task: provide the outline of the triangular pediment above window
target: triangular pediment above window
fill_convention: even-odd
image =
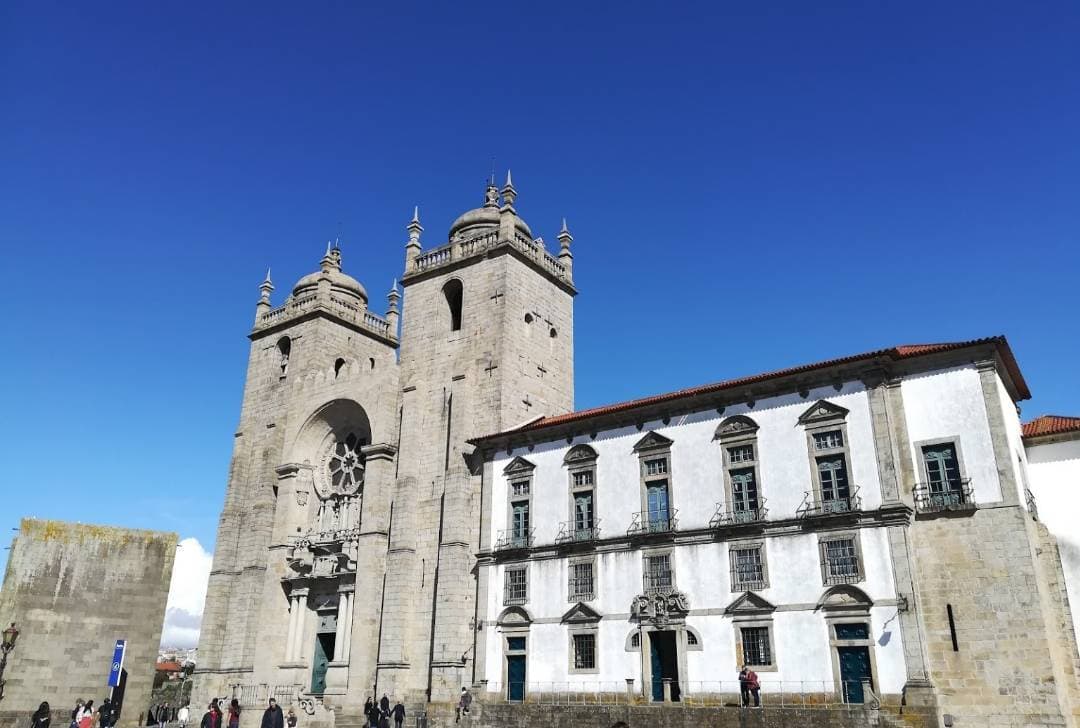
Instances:
[[[828,610],[869,610],[873,605],[872,599],[864,592],[858,588],[850,585],[837,585],[825,591],[818,603],[817,608]]]
[[[599,457],[595,451],[590,445],[580,444],[569,449],[564,458],[564,465],[572,465],[594,461]]]
[[[665,448],[670,448],[673,441],[651,430],[635,444],[633,448],[634,451],[641,451]]]
[[[751,435],[757,432],[759,426],[751,418],[741,415],[737,415],[724,419],[717,428],[714,435],[714,439],[720,439]]]
[[[725,608],[725,614],[738,616],[739,615],[752,615],[770,613],[775,610],[775,606],[767,600],[752,592],[745,592]]]
[[[563,615],[561,621],[563,623],[593,623],[598,622],[602,615],[584,603],[579,602]]]
[[[496,621],[500,627],[522,627],[529,626],[533,621],[530,614],[523,607],[517,606],[511,606],[504,610],[499,616]]]
[[[518,456],[513,459],[503,470],[504,474],[509,475],[515,475],[530,474],[536,467],[534,464],[522,457]]]
[[[799,423],[805,425],[821,422],[838,421],[844,419],[850,410],[825,400],[819,400],[804,412],[798,419]]]

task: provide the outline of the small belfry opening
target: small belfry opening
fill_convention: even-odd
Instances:
[[[461,329],[463,294],[463,286],[460,280],[456,279],[450,279],[443,287],[443,293],[445,297],[448,309],[450,320],[450,331],[457,331]]]
[[[280,375],[285,376],[287,372],[291,350],[291,339],[286,336],[278,340],[277,347],[279,354]]]
[[[334,374],[336,379],[339,375],[341,370],[345,364],[345,360],[342,358],[338,358],[334,364]]]

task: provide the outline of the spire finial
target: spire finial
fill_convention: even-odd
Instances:
[[[557,237],[560,243],[561,249],[564,252],[568,252],[572,241],[573,241],[573,237],[569,231],[565,217],[562,219],[562,227]]]
[[[268,267],[264,281],[259,285],[260,293],[260,304],[270,305],[270,294],[275,289],[271,281],[271,269]]]
[[[510,168],[507,171],[506,181],[501,191],[503,197],[504,203],[511,206],[513,205],[517,195],[516,190],[513,184]]]
[[[415,244],[419,245],[420,234],[424,229],[421,224],[419,219],[418,204],[414,208],[414,213],[411,220],[407,226],[407,229],[409,233],[409,244]]]
[[[414,213],[411,221],[414,222],[419,223],[419,219],[418,206],[418,205],[414,206]]]

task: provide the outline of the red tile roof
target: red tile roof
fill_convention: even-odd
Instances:
[[[179,672],[183,669],[180,663],[175,661],[156,662],[155,670],[159,672]]]
[[[995,345],[1015,388],[1019,400],[1027,399],[1031,396],[1007,341],[1003,335],[959,342],[903,345],[794,367],[675,391],[550,417],[543,417],[511,430],[471,439],[472,444],[510,435],[536,431],[563,424],[576,422],[603,415],[612,414],[716,392],[741,386],[824,369],[840,365],[881,358],[900,360],[987,344]]]
[[[1073,417],[1054,415],[1044,415],[1022,425],[1023,438],[1034,438],[1076,432],[1080,432],[1080,417]]]

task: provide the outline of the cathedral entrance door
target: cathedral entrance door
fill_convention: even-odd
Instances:
[[[313,663],[311,692],[315,694],[324,694],[326,687],[326,675],[330,658],[334,654],[335,642],[335,634],[331,633],[317,634]]]
[[[651,649],[651,679],[652,699],[658,703],[664,700],[663,680],[668,677],[671,681],[671,697],[672,701],[678,701],[680,696],[678,681],[678,656],[674,631],[654,631],[649,633],[649,638]]]

